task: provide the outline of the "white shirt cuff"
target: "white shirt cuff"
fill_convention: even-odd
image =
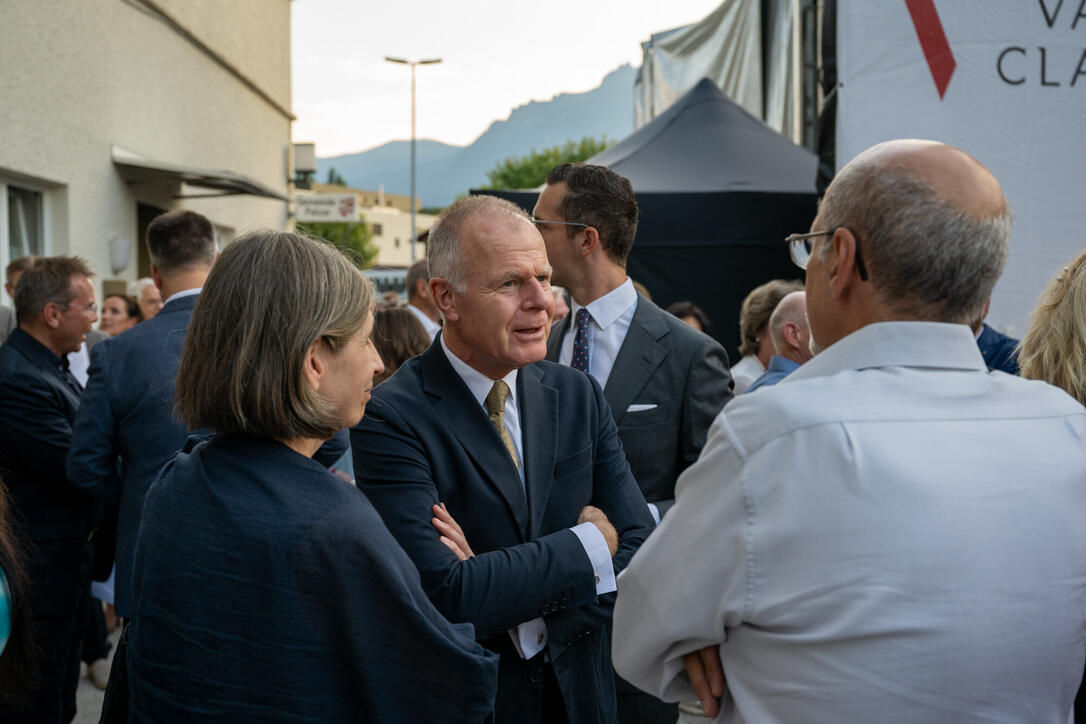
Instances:
[[[659,525],[661,521],[661,517],[658,509],[656,505],[652,503],[647,503],[650,513],[653,518],[656,525]]]
[[[600,595],[616,591],[617,587],[612,559],[605,539],[597,527],[589,521],[575,526],[570,529],[579,539],[592,565],[596,581],[596,594]]]
[[[544,620],[540,617],[511,628],[508,632],[518,653],[522,659],[530,659],[545,648],[548,638],[548,632]]]

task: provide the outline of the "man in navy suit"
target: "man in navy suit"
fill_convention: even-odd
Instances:
[[[373,391],[366,416],[351,434],[358,482],[418,568],[424,588],[449,620],[473,622],[480,643],[501,655],[496,715],[497,722],[615,722],[615,697],[610,655],[610,628],[615,574],[623,569],[652,527],[652,518],[627,464],[604,393],[593,379],[569,368],[542,361],[553,310],[549,265],[541,236],[521,210],[502,200],[481,196],[460,200],[445,212],[429,234],[430,288],[445,321],[436,342]]]
[[[160,468],[182,448],[188,435],[187,427],[174,416],[174,385],[180,357],[190,319],[200,291],[217,253],[213,226],[205,217],[190,210],[175,210],[159,216],[148,226],[147,237],[152,276],[166,302],[157,316],[94,346],[88,382],[75,423],[67,470],[73,485],[91,490],[107,490],[121,463],[116,551],[115,606],[118,616],[131,616],[131,566],[145,493]]]
[[[0,349],[0,476],[9,493],[15,525],[28,546],[26,562],[31,583],[30,610],[34,621],[39,681],[26,712],[0,712],[3,722],[67,722],[74,716],[82,625],[81,616],[89,590],[93,551],[89,540],[100,518],[100,502],[74,485],[65,474],[64,461],[72,439],[72,425],[80,402],[81,384],[69,373],[67,355],[79,348],[97,317],[90,271],[82,260],[71,256],[39,259],[24,271],[15,290],[15,306],[19,325]]]
[[[553,326],[546,359],[583,370],[594,377],[603,388],[633,473],[657,521],[673,505],[676,478],[697,459],[712,421],[733,395],[726,353],[720,344],[638,295],[625,269],[634,242],[639,216],[636,198],[629,180],[603,166],[588,164],[562,164],[551,170],[534,209],[534,222],[544,240],[557,283],[567,287],[571,296],[571,314]],[[674,722],[678,715],[674,704],[666,704],[618,681],[619,719],[629,723]]]

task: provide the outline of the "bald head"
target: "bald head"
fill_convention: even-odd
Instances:
[[[898,168],[931,189],[933,193],[949,205],[978,220],[1006,213],[1007,205],[999,183],[989,170],[973,157],[957,148],[939,142],[916,139],[901,139],[878,144],[864,151],[845,167],[841,173],[849,172],[850,167],[871,166],[885,169]]]
[[[806,294],[802,290],[786,295],[774,310],[769,321],[769,329],[776,355],[790,359],[801,364],[811,357],[809,341],[810,334],[806,310]]]
[[[897,140],[876,145],[860,154],[841,170],[827,190],[816,220],[819,229],[847,228],[855,238],[878,300],[898,318],[963,323],[977,317],[1001,273],[1009,251],[1011,213],[996,178],[978,161],[959,149],[935,141]],[[823,244],[823,254],[832,245]]]

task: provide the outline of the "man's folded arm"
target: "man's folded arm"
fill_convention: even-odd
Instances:
[[[617,672],[637,687],[667,701],[694,700],[696,696],[684,674],[684,655],[725,642],[727,629],[750,619],[748,608],[756,603],[748,596],[750,579],[746,545],[748,500],[741,459],[730,442],[721,417],[711,429],[705,451],[697,463],[682,474],[676,504],[662,522],[658,531],[644,544],[618,580],[618,595],[614,613],[613,661]],[[673,614],[681,609],[682,617]]]
[[[591,604],[597,601],[595,577],[589,557],[577,536],[567,528],[526,543],[478,554],[463,562],[440,541],[439,533],[432,524],[432,506],[440,502],[430,465],[420,442],[388,406],[371,400],[371,412],[351,433],[356,475],[360,487],[381,514],[387,527],[418,568],[423,586],[437,607],[451,620],[472,622],[481,636],[495,635],[550,612]]]

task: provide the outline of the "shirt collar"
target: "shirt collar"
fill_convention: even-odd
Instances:
[[[447,358],[454,370],[467,386],[479,404],[485,408],[485,400],[492,388],[495,381],[473,368],[453,354],[445,342],[444,335],[441,335],[441,346]],[[518,369],[515,369],[503,378],[510,390],[510,396],[516,403]]]
[[[799,368],[801,364],[789,358],[774,355],[771,356],[767,371],[773,371],[789,373]]]
[[[629,308],[637,303],[637,294],[631,279],[627,277],[623,284],[585,306],[588,310],[592,318],[600,329],[605,329],[618,320]],[[572,300],[571,319],[575,319],[576,312],[583,306]]]
[[[843,371],[883,367],[912,367],[987,371],[987,367],[973,337],[972,331],[967,325],[932,322],[884,322],[867,325],[845,337],[824,350],[787,377],[782,383],[830,375]]]
[[[69,365],[67,356],[58,356],[42,343],[20,327],[16,327],[12,332],[9,339],[14,340],[16,344],[22,351],[24,355],[37,365],[54,369],[63,375],[69,371]]]
[[[163,301],[163,306],[164,306],[172,301],[186,297],[200,294],[202,291],[202,287],[179,291],[173,294]]]

